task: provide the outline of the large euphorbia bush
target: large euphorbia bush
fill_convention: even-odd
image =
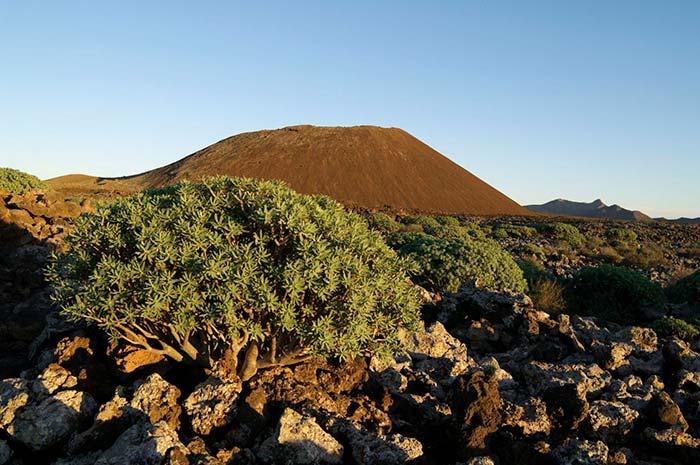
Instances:
[[[49,187],[37,177],[15,169],[9,168],[0,168],[0,191],[7,191],[16,194],[23,194],[33,189],[49,189]]]
[[[173,186],[150,190],[99,207],[95,213],[80,217],[67,240],[67,251],[53,259],[48,275],[54,290],[53,297],[70,319],[92,321],[110,335],[172,358],[209,365],[226,355],[234,360],[255,358],[257,367],[292,362],[307,354],[343,359],[362,354],[384,355],[400,350],[399,328],[414,328],[419,320],[417,295],[405,271],[406,262],[382,242],[381,234],[369,230],[363,219],[327,197],[301,195],[281,183],[241,178],[214,177],[197,184],[184,181]]]

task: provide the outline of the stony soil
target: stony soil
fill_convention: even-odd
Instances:
[[[651,279],[663,285],[669,284],[681,277],[700,268],[700,225],[670,223],[666,222],[632,222],[589,220],[551,217],[545,220],[519,217],[499,218],[481,219],[481,225],[497,226],[502,223],[523,226],[535,226],[539,223],[560,221],[575,225],[587,239],[597,238],[604,242],[599,245],[592,246],[588,244],[580,248],[572,247],[565,243],[538,234],[532,237],[516,237],[494,238],[502,247],[510,252],[516,259],[529,258],[542,262],[549,271],[556,276],[570,278],[583,267],[605,263],[619,264],[640,271]],[[606,231],[615,228],[631,229],[638,235],[638,239],[627,245],[633,250],[616,250],[605,238]],[[545,252],[534,254],[528,250],[527,245],[535,245]],[[635,258],[636,253],[642,258]]]
[[[262,371],[247,384],[216,371],[208,375],[188,367],[179,366],[129,346],[110,343],[96,330],[63,321],[49,302],[40,270],[49,252],[61,238],[36,240],[39,220],[9,223],[4,213],[5,231],[30,231],[31,239],[4,240],[1,267],[3,358],[0,388],[0,464],[251,464],[255,463],[448,464],[700,464],[700,347],[675,338],[661,339],[651,330],[562,314],[555,317],[537,310],[526,296],[511,296],[465,285],[456,293],[439,298],[425,292],[424,331],[403,335],[407,353],[392,360],[358,359],[341,364],[319,361]],[[11,205],[5,199],[5,209],[26,211],[18,200]],[[41,216],[50,226],[59,220],[47,213]],[[25,215],[12,211],[12,218]]]

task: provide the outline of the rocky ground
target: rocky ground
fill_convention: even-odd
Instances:
[[[576,226],[588,241],[583,247],[573,247],[563,241],[549,238],[541,234],[536,234],[530,237],[491,237],[517,259],[532,259],[542,263],[555,276],[570,278],[581,268],[606,263],[623,265],[641,272],[662,285],[667,285],[690,272],[700,268],[700,225],[677,224],[665,222],[632,222],[593,220],[586,221],[552,217],[545,222],[564,222]],[[502,224],[531,227],[536,227],[543,219],[513,217],[503,218],[481,219],[481,225],[497,227]],[[627,244],[616,244],[605,237],[608,230],[622,228],[632,230],[638,235],[638,239]]]
[[[209,376],[121,344],[111,344],[96,330],[65,322],[50,305],[40,270],[51,248],[61,243],[38,238],[36,217],[53,226],[61,217],[31,214],[33,223],[13,221],[22,214],[19,199],[10,205],[6,199],[0,217],[15,239],[5,241],[0,264],[2,371],[0,385],[0,464],[251,464],[255,463],[448,464],[700,464],[700,348],[675,338],[661,339],[649,328],[630,327],[563,314],[554,317],[537,310],[526,296],[511,296],[465,285],[457,293],[438,298],[425,293],[424,331],[403,335],[407,353],[392,360],[358,359],[341,364],[318,361],[262,371],[246,384],[215,371]]]

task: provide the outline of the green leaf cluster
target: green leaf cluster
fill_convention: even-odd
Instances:
[[[378,212],[376,213],[369,213],[366,215],[366,219],[371,229],[378,231],[384,235],[388,235],[396,232],[400,230],[402,226],[391,217],[384,213]]]
[[[400,349],[398,330],[415,328],[419,319],[417,294],[407,276],[408,262],[386,246],[379,233],[368,229],[365,219],[326,197],[300,195],[280,182],[215,176],[197,184],[182,182],[173,186],[145,191],[99,207],[94,214],[80,216],[67,240],[67,253],[53,257],[48,273],[54,299],[70,319],[93,322],[115,338],[121,338],[178,360],[195,361],[209,366],[230,350],[236,357],[254,344],[262,359],[272,363],[287,355],[305,353],[342,359],[362,354],[388,355]]]
[[[626,268],[608,265],[583,268],[574,278],[572,290],[572,307],[577,312],[627,324],[638,322],[643,308],[647,306],[662,305],[665,301],[665,297],[661,287],[640,273]]]
[[[508,237],[519,238],[529,238],[534,236],[538,233],[536,229],[528,226],[520,226],[509,224],[499,224],[492,232],[493,236],[497,238],[504,238]]]
[[[624,243],[633,242],[637,240],[638,236],[636,232],[630,229],[624,228],[612,228],[607,230],[605,234],[608,240],[614,243]]]
[[[48,190],[50,187],[35,176],[29,174],[12,168],[0,168],[0,191],[6,191],[15,194],[23,194],[34,189],[43,189]]]
[[[686,341],[690,341],[696,338],[700,335],[700,331],[692,324],[678,318],[666,316],[655,321],[652,325],[652,327],[659,336],[666,337],[675,336]]]
[[[522,272],[510,255],[494,242],[457,238],[440,238],[428,236],[417,238],[401,247],[398,253],[412,259],[417,265],[414,277],[418,283],[435,291],[444,291],[455,292],[461,284],[471,280],[479,280],[486,286],[514,292],[524,292],[526,285]]]
[[[669,299],[675,303],[686,303],[700,305],[700,270],[697,270],[681,279],[668,288]]]
[[[573,247],[580,248],[585,244],[585,238],[576,226],[564,223],[547,223],[540,225],[538,229],[544,234],[550,238],[562,240],[568,243]]]

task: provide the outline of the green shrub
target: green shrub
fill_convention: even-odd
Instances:
[[[607,231],[606,234],[607,239],[613,242],[633,242],[637,240],[638,236],[633,230],[624,228],[612,228]]]
[[[453,228],[460,228],[462,225],[459,219],[455,217],[449,216],[439,216],[435,218],[442,226],[445,226]]]
[[[411,231],[415,228],[420,227],[422,232],[435,237],[442,238],[456,238],[469,239],[471,234],[469,229],[462,227],[460,223],[456,218],[447,216],[433,217],[421,216],[423,217],[407,217],[403,219],[405,226],[401,231]]]
[[[535,255],[543,255],[545,252],[543,248],[539,245],[531,243],[525,243],[521,248],[521,252],[524,253]]]
[[[401,228],[401,224],[397,222],[392,218],[388,215],[384,213],[368,213],[366,217],[368,223],[371,228],[380,232],[385,235],[391,234],[400,230]]]
[[[526,226],[518,226],[510,224],[500,224],[494,229],[493,234],[497,237],[528,238],[534,236],[538,232],[534,228]]]
[[[687,341],[697,338],[700,333],[696,327],[684,320],[672,317],[664,317],[655,321],[652,325],[652,327],[659,336],[664,337],[674,336]]]
[[[598,250],[597,258],[604,263],[617,264],[621,263],[623,260],[623,258],[614,247],[604,246]]]
[[[0,191],[7,191],[16,194],[23,194],[34,189],[44,189],[48,191],[49,187],[35,176],[23,172],[12,168],[0,168]]]
[[[417,265],[417,271],[413,274],[418,283],[435,291],[444,291],[455,292],[460,285],[470,280],[480,279],[486,286],[518,292],[524,292],[526,285],[522,272],[510,256],[494,242],[457,239],[443,239],[431,237],[422,237],[407,244],[400,249],[400,254],[411,258]]]
[[[544,265],[540,262],[531,258],[520,260],[516,262],[523,272],[524,277],[527,283],[527,294],[532,300],[535,308],[550,313],[558,313],[565,307],[564,288],[560,282],[551,273],[547,271]]]
[[[580,232],[578,228],[572,225],[564,223],[547,223],[539,226],[540,231],[549,237],[555,239],[563,240],[572,246],[578,248],[582,247],[585,243],[585,237]]]
[[[675,303],[682,303],[686,302],[700,305],[700,270],[696,270],[696,271],[681,279],[668,288],[669,299]]]
[[[572,307],[578,312],[626,324],[630,324],[639,320],[642,309],[646,306],[663,304],[665,300],[664,295],[659,285],[651,281],[643,275],[627,268],[610,265],[602,265],[595,267],[588,267],[583,269],[575,276],[572,291]]]
[[[406,245],[418,239],[429,238],[433,237],[421,231],[400,231],[387,237],[386,242],[388,246],[397,251]]]
[[[586,247],[593,249],[602,247],[606,243],[600,237],[596,236],[592,236],[587,238],[586,243]]]
[[[663,247],[655,243],[649,242],[644,242],[637,246],[624,243],[618,243],[616,248],[623,257],[623,261],[626,266],[644,270],[650,270],[655,268],[664,267],[669,265],[669,261],[666,257],[666,252]]]
[[[67,240],[67,254],[54,256],[47,275],[54,289],[53,298],[70,319],[93,322],[112,336],[178,360],[193,361],[208,366],[219,359],[247,361],[238,370],[247,380],[251,360],[260,368],[274,364],[291,363],[308,354],[345,359],[359,354],[386,355],[399,349],[399,328],[414,328],[419,320],[417,295],[406,274],[407,262],[386,246],[379,233],[370,231],[362,218],[326,197],[301,195],[280,183],[241,178],[215,177],[198,184],[183,182],[170,187],[142,192],[97,209],[94,214],[80,217]]]
[[[437,221],[434,217],[424,216],[415,216],[413,217],[407,217],[403,218],[402,222],[406,225],[411,225],[415,224],[421,226],[423,231],[424,232],[430,235],[436,235],[442,228],[441,223]]]
[[[558,313],[562,311],[566,304],[564,296],[564,288],[557,279],[551,276],[540,276],[529,281],[527,294],[532,300],[536,309],[551,313]]]
[[[466,232],[467,237],[479,239],[486,239],[487,233],[491,232],[492,228],[491,226],[478,224],[465,218],[459,220],[462,231]]]
[[[516,263],[522,271],[524,277],[528,283],[535,279],[540,277],[546,274],[547,272],[543,263],[535,259],[530,258],[526,258],[517,261]]]

